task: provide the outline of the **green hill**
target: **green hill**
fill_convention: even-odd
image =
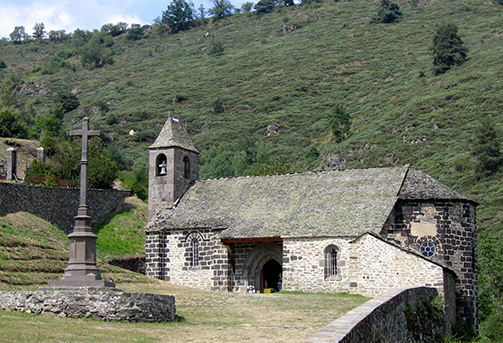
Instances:
[[[195,27],[177,34],[162,33],[159,26],[153,26],[142,40],[130,41],[124,35],[104,39],[99,48],[115,62],[96,69],[83,68],[80,59],[85,42],[73,39],[60,43],[37,41],[19,45],[7,44],[0,46],[0,57],[7,66],[0,70],[0,77],[13,79],[19,109],[27,121],[33,123],[50,112],[56,93],[66,91],[76,95],[81,105],[63,116],[64,129],[77,128],[83,115],[90,116],[92,127],[101,130],[114,159],[122,169],[145,176],[147,161],[146,148],[153,142],[168,114],[181,116],[201,154],[201,174],[202,178],[306,170],[318,167],[330,153],[347,160],[347,167],[367,167],[412,164],[480,203],[478,210],[481,283],[481,311],[483,318],[502,309],[501,266],[498,259],[502,250],[503,186],[501,169],[489,174],[476,173],[478,157],[474,152],[482,118],[492,120],[485,124],[497,130],[497,142],[501,143],[502,101],[501,59],[503,47],[502,5],[488,1],[477,0],[449,1],[398,1],[404,16],[402,22],[391,24],[370,23],[377,12],[378,2],[360,0],[336,2],[328,1],[283,9],[264,15],[243,13],[218,21],[197,21]],[[468,50],[468,61],[438,76],[434,75],[430,48],[437,25],[445,21],[455,23]],[[339,143],[334,139],[330,124],[336,105],[342,105],[352,118],[351,136]],[[222,55],[209,54],[213,47],[222,45]]]

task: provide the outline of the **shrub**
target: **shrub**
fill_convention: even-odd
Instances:
[[[350,135],[351,125],[351,117],[349,113],[344,109],[343,105],[336,105],[333,116],[331,119],[330,124],[335,139],[337,143],[340,143]]]
[[[260,0],[254,7],[257,12],[257,14],[261,14],[270,13],[274,11],[276,4],[275,0]]]
[[[467,60],[468,49],[464,46],[463,42],[458,34],[458,27],[452,23],[443,23],[438,26],[436,35],[433,38],[433,44],[432,49],[433,53],[433,64],[435,67],[435,75],[444,73],[452,67],[452,66],[461,64]]]
[[[373,18],[373,22],[378,23],[392,23],[397,22],[403,19],[403,16],[398,4],[392,2],[388,0],[381,0],[381,4],[378,10],[377,17]]]

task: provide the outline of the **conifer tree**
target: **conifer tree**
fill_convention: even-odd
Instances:
[[[444,73],[452,67],[452,66],[461,64],[467,60],[468,49],[464,46],[463,42],[458,34],[458,27],[452,23],[443,23],[438,27],[436,35],[433,38],[432,55],[433,53],[433,64],[435,67],[435,75]]]

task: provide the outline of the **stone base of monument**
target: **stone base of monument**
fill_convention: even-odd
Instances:
[[[78,280],[74,281],[64,280],[58,280],[54,281],[48,281],[48,288],[63,289],[86,288],[104,288],[105,291],[108,288],[115,290],[115,283],[103,280],[84,280],[86,281]]]
[[[92,318],[107,321],[152,322],[174,321],[176,310],[174,296],[157,294],[124,292],[110,287],[103,288],[83,287],[84,288],[60,289],[55,290],[46,288],[35,291],[6,291],[0,292],[0,310],[28,312],[60,317],[85,318]]]

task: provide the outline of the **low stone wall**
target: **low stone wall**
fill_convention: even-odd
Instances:
[[[4,214],[13,213],[21,211],[28,212],[40,217],[57,226],[67,234],[73,231],[75,221],[74,218],[77,214],[80,200],[80,189],[74,188],[64,188],[35,186],[23,184],[18,184],[6,182],[0,182],[0,214]],[[130,191],[114,190],[89,189],[87,195],[87,201],[91,218],[91,227],[95,226],[116,212],[130,194]]]
[[[50,315],[59,317],[92,318],[107,321],[153,322],[173,321],[176,313],[175,300],[174,296],[166,295],[142,293],[128,293],[120,291],[75,290],[69,291],[40,290],[36,291],[20,291],[0,292],[0,310],[17,311]]]
[[[145,274],[145,256],[141,256],[143,257],[136,257],[126,258],[116,259],[108,261],[109,264],[138,273],[143,274]]]
[[[433,301],[438,295],[438,291],[434,288],[419,287],[408,289],[394,289],[387,291],[332,322],[306,341],[304,343],[316,343],[329,342],[333,343],[374,342],[398,343],[407,342],[437,342],[439,338],[448,334],[446,327],[445,317],[443,311],[437,307]]]

